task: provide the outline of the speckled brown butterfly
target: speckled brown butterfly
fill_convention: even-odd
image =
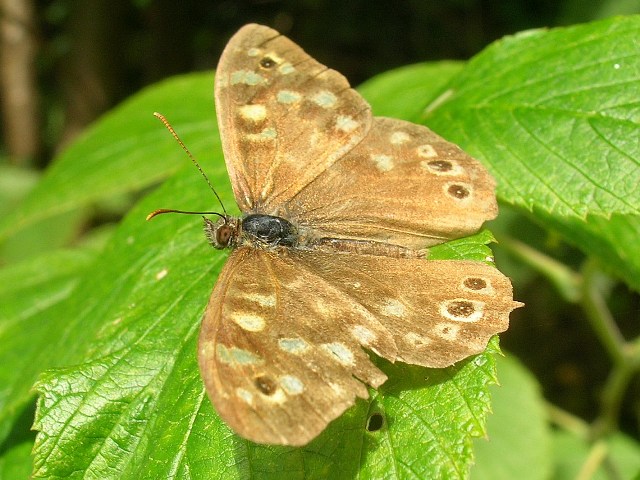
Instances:
[[[365,349],[389,360],[442,368],[484,350],[490,337],[507,329],[509,313],[521,304],[513,301],[510,281],[496,269],[478,261],[425,261],[426,247],[474,233],[497,213],[493,179],[479,163],[425,127],[394,119],[373,117],[369,106],[341,74],[317,62],[292,41],[266,26],[246,25],[228,43],[219,62],[215,86],[218,122],[227,167],[242,219],[221,215],[216,223],[205,218],[205,233],[214,247],[232,249],[207,305],[199,341],[199,362],[206,389],[221,418],[240,436],[264,444],[305,445],[355,402],[356,397],[368,398],[367,385],[378,387],[388,378],[370,361]]]

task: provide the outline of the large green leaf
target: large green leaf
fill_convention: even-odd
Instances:
[[[79,275],[91,265],[92,255],[88,252],[75,251],[71,252],[57,251],[0,271],[0,365],[0,443],[5,440],[13,425],[27,405],[33,401],[32,386],[42,369],[64,364],[66,348],[59,326],[66,322],[64,311],[57,310],[73,292],[79,281]]]
[[[516,359],[508,356],[496,359],[500,385],[491,386],[492,412],[487,421],[487,438],[478,438],[473,442],[476,455],[476,462],[471,471],[471,475],[474,480],[510,480],[516,478],[520,480],[545,480],[550,478],[553,467],[551,451],[551,432],[547,423],[546,404],[536,380]]]
[[[154,111],[160,111],[179,127],[180,133],[195,154],[204,156],[212,149],[219,150],[215,129],[215,114],[213,108],[213,73],[197,73],[173,78],[147,88],[107,114],[89,129],[60,155],[22,205],[4,218],[0,218],[0,239],[41,219],[74,209],[122,192],[136,191],[167,177],[183,165],[184,159],[177,153],[175,141],[152,115]]]
[[[575,216],[582,219],[589,214],[608,216],[613,213],[637,215],[640,211],[640,190],[638,186],[640,147],[637,134],[640,118],[636,85],[640,82],[640,15],[624,18],[616,18],[573,27],[525,32],[496,42],[470,61],[464,71],[449,84],[438,100],[430,105],[423,117],[436,131],[460,144],[487,164],[498,181],[501,199],[530,210],[535,209],[560,217]]]

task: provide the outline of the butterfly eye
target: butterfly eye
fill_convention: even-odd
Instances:
[[[216,248],[223,248],[227,246],[231,237],[232,231],[231,227],[226,225],[222,225],[217,229],[216,236],[216,243],[221,247]]]
[[[264,57],[260,62],[260,66],[263,68],[268,69],[272,68],[277,65],[276,64],[275,60],[269,57]]]

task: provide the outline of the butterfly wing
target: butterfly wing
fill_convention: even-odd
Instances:
[[[379,322],[394,340],[396,351],[394,357],[385,352],[375,352],[392,362],[396,361],[436,368],[449,366],[467,357],[484,351],[490,338],[508,328],[510,312],[523,304],[513,301],[511,281],[495,268],[482,262],[467,261],[426,260],[418,258],[399,258],[364,255],[317,252],[298,252],[296,257],[305,272],[312,272],[325,284],[337,289],[355,305],[362,307]],[[375,331],[363,337],[377,340],[379,334]],[[362,346],[370,348],[369,344],[360,342]]]
[[[362,140],[370,127],[371,119],[370,107],[341,74],[317,62],[290,40],[268,27],[252,24],[244,27],[231,38],[221,57],[216,74],[215,97],[218,121],[224,153],[236,200],[243,213],[257,212],[278,215],[281,206],[318,175]]]
[[[221,417],[241,436],[259,443],[305,445],[359,398],[368,397],[365,383],[377,388],[387,377],[372,364],[363,347],[391,361],[401,361],[440,368],[483,350],[491,336],[507,328],[509,312],[518,305],[511,300],[511,286],[508,280],[492,267],[477,262],[455,262],[455,269],[447,262],[288,250],[269,251],[240,248],[232,252],[218,280],[205,314],[199,342],[199,362],[208,393]]]
[[[363,382],[376,386],[386,381],[386,376],[373,366],[364,352],[351,346],[349,352],[337,350],[337,354],[348,356],[349,366],[333,360],[332,348],[339,349],[337,341],[348,336],[349,323],[366,314],[362,308],[354,308],[350,299],[333,292],[310,271],[301,270],[294,257],[285,252],[278,256],[260,249],[238,248],[231,253],[217,281],[204,317],[199,342],[199,364],[208,394],[222,419],[242,436],[259,443],[294,445],[305,445],[353,403],[356,396],[365,398],[369,395]],[[379,335],[374,347],[386,355],[395,356],[395,345],[375,318],[364,318],[358,322]]]
[[[376,117],[367,137],[343,158],[333,164],[311,183],[305,186],[287,205],[291,221],[309,229],[321,237],[372,240],[417,249],[469,235],[477,231],[485,221],[496,217],[495,182],[483,166],[455,145],[441,138],[426,127],[395,119]]]

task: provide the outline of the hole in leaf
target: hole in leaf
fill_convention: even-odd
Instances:
[[[373,413],[368,419],[367,423],[366,428],[369,432],[374,432],[379,430],[383,427],[384,423],[384,416],[380,413]]]

